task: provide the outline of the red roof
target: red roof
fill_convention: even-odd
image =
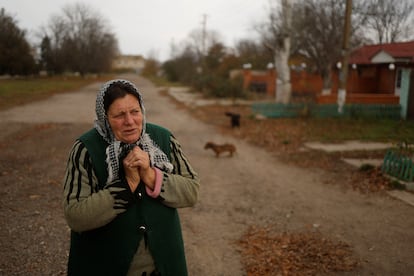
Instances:
[[[371,45],[366,45],[356,49],[356,50],[352,51],[349,59],[349,63],[362,64],[372,64],[371,59],[382,50],[391,56],[396,59],[404,58],[408,59],[414,63],[414,41],[408,42],[403,42],[383,44]]]

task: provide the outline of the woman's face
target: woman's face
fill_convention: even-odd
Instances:
[[[142,111],[140,107],[138,99],[131,94],[127,94],[127,95],[121,98],[116,99],[109,107],[107,114],[109,123],[114,134],[117,140],[130,144],[136,142],[139,138],[142,132],[143,116]]]

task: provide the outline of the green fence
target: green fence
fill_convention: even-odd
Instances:
[[[397,178],[401,180],[410,182],[414,180],[414,165],[413,161],[410,157],[405,154],[400,153],[390,149],[386,153],[383,163],[382,167],[382,171],[387,174]]]
[[[253,112],[269,118],[281,118],[302,117],[306,116],[327,118],[330,117],[359,118],[395,119],[400,119],[401,105],[371,104],[345,104],[342,113],[338,113],[338,105],[334,104],[312,104],[294,103],[290,104],[272,103],[253,103],[252,108]]]

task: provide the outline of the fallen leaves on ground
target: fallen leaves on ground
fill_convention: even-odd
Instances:
[[[324,237],[316,232],[276,233],[269,228],[251,226],[238,242],[238,246],[241,248],[242,261],[249,276],[280,275],[317,275],[341,271],[351,271],[357,268],[359,262],[353,255],[351,247],[344,242],[331,240]]]
[[[353,189],[361,192],[362,193],[372,193],[389,190],[393,189],[392,184],[389,178],[385,177],[381,170],[382,169],[378,167],[374,167],[366,170],[360,170],[352,174],[350,183]]]

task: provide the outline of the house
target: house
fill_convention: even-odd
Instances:
[[[141,72],[145,65],[145,60],[142,56],[138,55],[118,55],[114,60],[112,64],[112,68],[116,71],[120,71],[124,70],[133,71],[137,73]]]
[[[274,99],[276,97],[277,89],[276,84],[277,72],[272,63],[269,63],[267,70],[252,70],[250,65],[246,64],[243,69],[243,89],[260,94],[268,98]],[[323,79],[318,75],[307,71],[305,62],[297,63],[292,57],[289,63],[290,67],[290,77],[292,88],[292,96],[300,96],[315,95],[321,91],[323,86]]]
[[[275,97],[276,74],[276,70],[272,66],[268,66],[268,70],[251,70],[251,65],[246,63],[243,67],[243,89],[263,95],[267,97]]]
[[[414,118],[414,82],[413,78],[414,72],[414,40],[407,42],[403,42],[373,45],[366,45],[352,51],[348,60],[349,66],[346,87],[346,103],[369,104],[378,104],[401,105],[401,116],[404,118]],[[330,95],[320,95],[316,98],[318,103],[337,103],[338,80],[339,70],[333,73],[333,81],[332,90]]]

